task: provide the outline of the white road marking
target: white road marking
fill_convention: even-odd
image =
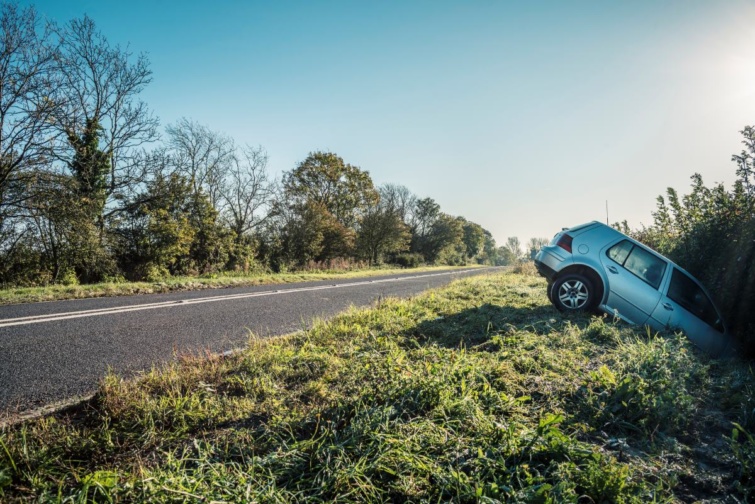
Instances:
[[[483,271],[483,269],[470,269],[428,274],[386,279],[370,280],[349,283],[266,291],[261,292],[212,296],[192,299],[158,302],[117,307],[59,313],[4,319],[0,319],[0,328],[7,327],[57,321],[78,318],[114,314],[155,309],[181,307],[190,304],[196,304],[285,294],[330,289],[341,287],[348,287],[379,283],[409,280],[422,278],[465,273],[472,271]]]

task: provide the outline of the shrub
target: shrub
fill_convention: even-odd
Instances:
[[[310,260],[303,266],[297,269],[304,271],[348,271],[368,268],[368,264],[364,261],[359,261],[349,258],[338,257],[320,261]]]
[[[160,282],[172,276],[166,267],[150,263],[147,264],[139,267],[136,273],[137,279],[149,282]]]
[[[532,276],[537,276],[538,272],[533,262],[531,261],[520,261],[516,263],[513,269],[514,272],[520,274]]]
[[[737,164],[737,178],[732,189],[728,190],[721,183],[707,188],[699,174],[692,175],[692,192],[680,197],[673,188],[669,188],[665,198],[659,195],[657,209],[653,214],[654,222],[651,227],[632,232],[625,223],[618,227],[669,257],[702,281],[708,287],[727,321],[730,330],[739,337],[750,354],[755,353],[755,311],[750,309],[755,299],[755,203],[755,169],[752,164],[755,157],[755,127],[747,126],[742,132],[746,149],[739,155],[734,155],[733,159]]]
[[[62,285],[69,286],[79,285],[79,280],[74,269],[68,268],[60,273],[58,280],[58,283]]]
[[[415,268],[420,266],[424,261],[424,257],[419,253],[403,253],[395,256],[393,263],[398,265],[404,268]]]

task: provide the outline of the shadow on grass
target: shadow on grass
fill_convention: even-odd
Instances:
[[[559,329],[568,321],[580,328],[585,328],[590,324],[591,316],[587,314],[576,314],[564,315],[550,305],[544,305],[517,307],[486,303],[482,305],[420,323],[406,332],[404,336],[412,339],[419,344],[433,344],[450,348],[462,346],[471,347],[483,344],[496,334],[511,334],[518,331],[523,331],[543,335]]]

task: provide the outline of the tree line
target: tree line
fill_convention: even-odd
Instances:
[[[516,237],[503,246],[497,247],[491,233],[472,221],[445,213],[432,198],[419,198],[405,187],[391,184],[376,187],[368,172],[346,162],[335,153],[314,151],[278,181],[267,172],[268,155],[261,146],[239,146],[232,138],[187,118],[159,130],[159,121],[139,97],[152,78],[147,57],[110,44],[88,16],[61,25],[42,21],[35,8],[3,3],[0,31],[0,280],[4,285],[29,285],[147,279],[156,280],[171,275],[197,275],[231,271],[248,273],[262,269],[280,271],[303,268],[390,263],[410,267],[425,263],[458,265],[467,263],[506,264],[525,256]]]
[[[690,193],[681,196],[674,188],[668,188],[665,196],[658,197],[652,225],[631,231],[625,222],[615,225],[622,231],[631,235],[667,256],[701,280],[708,288],[722,311],[730,330],[741,339],[750,355],[755,353],[755,245],[755,126],[747,126],[741,132],[744,149],[731,157],[736,169],[736,179],[732,187],[727,189],[721,182],[707,187],[700,174],[693,174]]]

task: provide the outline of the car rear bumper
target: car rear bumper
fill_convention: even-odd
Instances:
[[[541,249],[535,256],[534,262],[539,274],[546,278],[550,282],[554,280],[560,270],[564,268],[564,264],[568,260],[560,254],[561,250],[548,246]]]
[[[544,277],[551,282],[556,275],[556,271],[544,263],[536,259],[534,262],[537,270],[540,275]]]

